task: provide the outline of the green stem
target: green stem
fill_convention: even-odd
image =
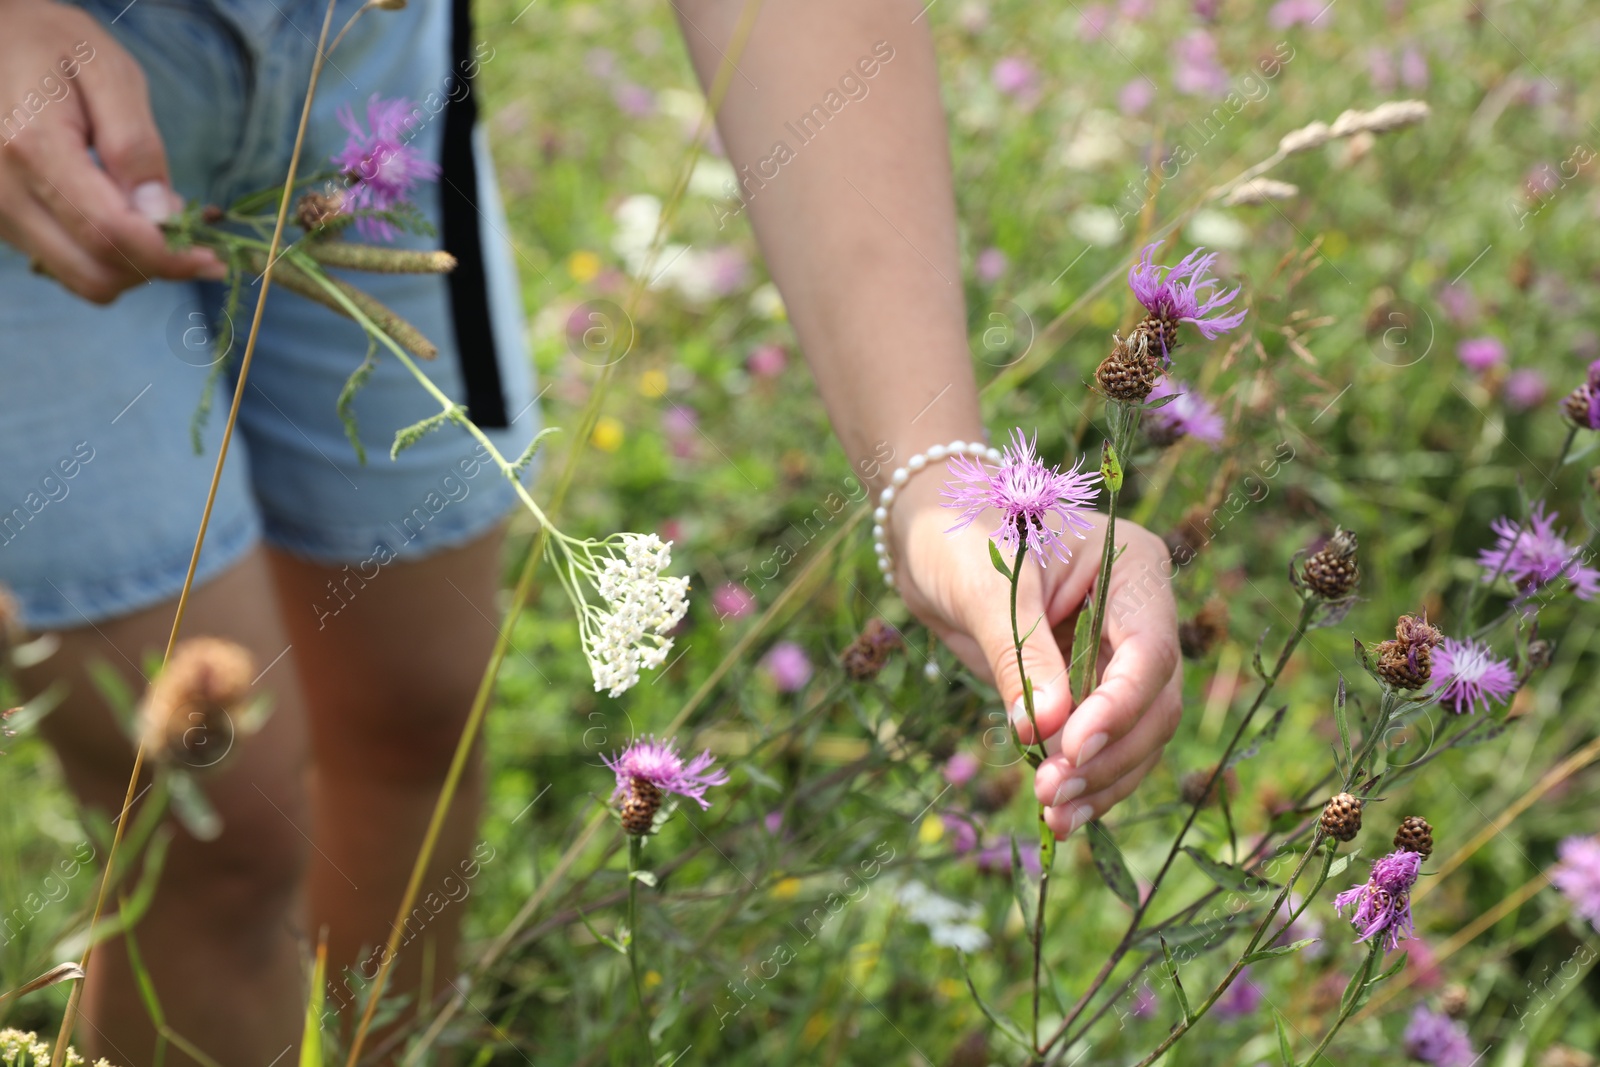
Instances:
[[[1120,479],[1115,487],[1108,487],[1108,513],[1089,635],[1089,647],[1085,650],[1074,650],[1074,654],[1086,652],[1087,660],[1082,694],[1074,694],[1074,699],[1080,702],[1096,686],[1098,658],[1104,627],[1112,569],[1115,558],[1115,529],[1121,493]],[[1111,446],[1119,466],[1131,447],[1132,439],[1140,421],[1142,408],[1113,400],[1111,407]]]
[[[635,874],[640,870],[640,855],[642,850],[643,838],[637,835],[629,835],[628,858],[627,954],[641,1033],[651,1064],[655,1059],[650,1029],[650,1021],[646,1008],[638,964],[637,889],[639,881]]]
[[[1302,1067],[1312,1067],[1345,1023],[1354,1012],[1362,999],[1359,993],[1360,987],[1369,979],[1374,965],[1381,951],[1381,939],[1374,939],[1365,961],[1352,980],[1344,1000],[1344,1004],[1338,1017],[1323,1038],[1304,1063]]]
[[[1037,724],[1033,689],[1026,674],[1023,652],[1024,643],[1020,632],[1017,609],[1017,603],[1021,569],[1027,553],[1027,533],[1026,520],[1019,517],[1017,524],[1018,545],[1010,573],[1010,618],[1019,682],[1022,688],[1024,707],[1033,735],[1033,744],[1038,745],[1039,753],[1033,753],[1028,745],[1023,743],[1014,722],[1012,727],[1017,736],[1019,745],[1032,766],[1038,767],[1044,758],[1044,741]]]

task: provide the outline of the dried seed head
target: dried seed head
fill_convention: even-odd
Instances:
[[[1330,136],[1335,138],[1352,136],[1361,132],[1382,133],[1422,122],[1430,116],[1432,110],[1427,103],[1419,100],[1387,101],[1368,111],[1353,109],[1347,110],[1338,117],[1329,129]]]
[[[1465,1015],[1469,1005],[1469,993],[1465,986],[1458,983],[1450,983],[1444,987],[1440,995],[1440,1006],[1443,1013],[1452,1018],[1460,1018]]]
[[[1596,1067],[1597,1061],[1593,1055],[1568,1045],[1558,1044],[1549,1047],[1541,1054],[1537,1062],[1537,1067]]]
[[[1316,121],[1300,129],[1292,131],[1281,138],[1279,145],[1279,151],[1287,155],[1309,150],[1325,144],[1334,137],[1330,128],[1325,122]]]
[[[1356,535],[1339,526],[1327,544],[1309,557],[1304,564],[1301,574],[1302,583],[1325,600],[1342,600],[1352,593],[1359,579],[1358,546]]]
[[[1398,640],[1388,640],[1378,644],[1374,650],[1378,657],[1374,670],[1384,681],[1398,689],[1417,690],[1427,686],[1431,676],[1431,646],[1425,644],[1409,645]]]
[[[1229,615],[1226,601],[1219,597],[1211,597],[1192,618],[1180,624],[1178,634],[1182,654],[1188,659],[1204,659],[1228,636]]]
[[[333,190],[327,193],[308,191],[302,195],[296,205],[295,222],[309,234],[327,225],[340,215],[343,207],[343,197],[341,191]]]
[[[180,642],[167,666],[150,685],[141,710],[143,743],[152,756],[193,767],[212,767],[227,754],[234,736],[233,713],[245,702],[256,671],[252,655],[235,642],[203,636]]]
[[[1292,184],[1268,178],[1258,177],[1247,181],[1234,188],[1222,201],[1224,206],[1235,206],[1256,205],[1272,201],[1292,199],[1300,193],[1298,187]]]
[[[620,811],[622,825],[629,834],[639,836],[649,834],[654,826],[654,819],[662,804],[663,794],[657,786],[645,778],[635,777],[630,780],[628,791],[622,802]]]
[[[227,215],[224,209],[217,205],[213,204],[208,204],[202,208],[200,217],[203,222],[210,225],[215,225],[223,221]]]
[[[993,776],[982,779],[975,787],[973,793],[973,806],[979,813],[992,814],[1002,810],[1008,806],[1020,790],[1021,776],[1015,767],[1010,767]]]
[[[1214,782],[1210,782],[1215,771],[1214,767],[1194,771],[1184,775],[1180,782],[1180,798],[1186,804],[1207,808],[1217,803],[1219,796],[1219,786],[1226,791],[1226,795],[1230,798],[1236,795],[1238,790],[1238,773],[1230,767]]]
[[[1145,399],[1153,389],[1160,375],[1160,366],[1149,355],[1145,337],[1141,336],[1138,343],[1133,336],[1126,340],[1115,338],[1113,351],[1097,368],[1095,376],[1100,389],[1108,398],[1129,403],[1136,403]]]
[[[1431,854],[1433,847],[1432,828],[1426,820],[1419,816],[1408,816],[1403,820],[1394,837],[1393,842],[1395,848],[1418,853],[1426,859]]]
[[[1530,670],[1540,670],[1548,666],[1553,654],[1553,647],[1550,642],[1544,639],[1536,639],[1529,642],[1526,652],[1526,661]]]
[[[902,646],[900,634],[895,628],[880,618],[874,618],[869,620],[862,633],[856,637],[841,655],[841,665],[848,676],[858,681],[872,680],[886,664],[892,652]]]
[[[1353,839],[1361,828],[1362,800],[1348,793],[1341,793],[1331,798],[1325,806],[1320,819],[1320,824],[1324,832],[1341,842],[1347,842]]]
[[[1595,389],[1588,381],[1577,387],[1563,399],[1562,408],[1565,417],[1574,425],[1583,429],[1597,429],[1594,418],[1594,405]]]
[[[1403,615],[1397,620],[1396,637],[1402,644],[1410,646],[1425,646],[1431,649],[1441,644],[1445,637],[1440,630],[1426,621],[1425,617]]]

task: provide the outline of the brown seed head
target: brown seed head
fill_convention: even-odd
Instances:
[[[1576,426],[1586,429],[1590,428],[1589,417],[1589,409],[1592,392],[1591,386],[1586,382],[1575,389],[1565,397],[1562,403],[1564,416]]]
[[[1219,597],[1211,597],[1192,618],[1180,624],[1178,631],[1180,647],[1184,656],[1191,659],[1204,659],[1219,644],[1227,638],[1229,630],[1229,615],[1226,601]]]
[[[1301,575],[1303,583],[1319,596],[1327,600],[1341,600],[1352,593],[1359,579],[1359,568],[1357,556],[1358,545],[1356,535],[1340,527],[1325,545],[1306,560]]]
[[[641,836],[650,833],[654,825],[654,819],[662,804],[663,796],[659,788],[647,779],[634,777],[630,779],[629,789],[621,805],[621,821],[624,828],[630,835]]]
[[[1219,788],[1226,790],[1226,794],[1230,799],[1238,793],[1238,778],[1236,770],[1230,768],[1214,782],[1210,781],[1215,771],[1214,767],[1195,771],[1185,774],[1180,782],[1180,798],[1185,804],[1198,805],[1202,808],[1210,807],[1218,802]],[[1206,789],[1209,781],[1210,788]]]
[[[1444,987],[1440,995],[1440,1007],[1445,1014],[1452,1018],[1460,1018],[1465,1015],[1469,1007],[1469,993],[1465,986],[1458,983],[1450,983]]]
[[[1433,847],[1432,828],[1426,820],[1419,816],[1408,816],[1403,820],[1394,837],[1393,842],[1395,848],[1418,853],[1426,859],[1431,854]]]
[[[143,743],[154,757],[197,767],[212,766],[227,753],[234,735],[231,715],[245,702],[256,671],[253,657],[245,648],[228,640],[200,636],[180,642],[166,667],[149,687],[141,710]]]
[[[1135,345],[1131,337],[1127,342],[1117,337],[1111,354],[1096,369],[1096,381],[1100,389],[1108,398],[1129,403],[1136,403],[1145,399],[1153,389],[1160,374],[1160,366],[1147,353],[1147,343]]]
[[[1396,629],[1396,639],[1407,646],[1425,646],[1431,649],[1442,643],[1444,636],[1440,630],[1426,621],[1425,617],[1403,615],[1398,618]]]
[[[1406,690],[1419,690],[1427,685],[1431,677],[1431,647],[1425,644],[1408,645],[1398,640],[1388,640],[1378,644],[1374,650],[1377,655],[1375,670],[1379,677],[1395,688]]]
[[[1347,842],[1353,839],[1361,829],[1362,800],[1348,793],[1341,793],[1331,798],[1325,806],[1320,819],[1320,824],[1324,832],[1341,842]]]
[[[342,210],[343,194],[336,189],[326,193],[308,191],[302,195],[296,205],[295,222],[309,234],[325,226],[339,216]]]
[[[871,618],[863,630],[841,655],[841,664],[846,674],[854,680],[865,681],[874,678],[887,663],[891,653],[903,645],[899,631],[880,618]]]

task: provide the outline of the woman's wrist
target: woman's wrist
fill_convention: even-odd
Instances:
[[[942,503],[941,494],[949,475],[949,460],[957,456],[989,463],[997,461],[999,453],[976,435],[925,446],[922,450],[907,456],[896,466],[886,472],[884,483],[872,498],[875,503],[873,533],[879,568],[890,587],[897,585],[896,572],[903,561],[909,532],[918,519]]]

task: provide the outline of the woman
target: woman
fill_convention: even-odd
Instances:
[[[356,413],[375,460],[358,465],[334,412],[336,394],[365,347],[354,327],[304,300],[272,297],[184,628],[241,642],[254,654],[277,711],[206,783],[226,829],[214,842],[177,837],[139,937],[170,1025],[222,1063],[269,1062],[296,1040],[303,938],[325,925],[336,969],[383,941],[493,638],[498,551],[510,490],[492,470],[467,473],[473,452],[464,434],[436,433],[392,463],[377,457],[394,429],[429,413],[428,399],[387,360],[358,398]],[[204,430],[205,455],[191,448],[188,417],[208,383],[222,267],[207,251],[169,251],[156,224],[188,198],[216,204],[282,180],[323,14],[316,0],[0,1],[0,102],[20,102],[0,123],[0,341],[6,384],[0,426],[0,578],[16,590],[31,628],[61,631],[62,650],[27,679],[34,689],[65,678],[70,696],[43,724],[77,795],[104,812],[120,809],[132,753],[85,671],[99,659],[136,680],[143,657],[164,647],[215,455],[220,416]],[[761,6],[745,47],[735,48],[744,0],[683,0],[675,6],[702,82],[733,66],[718,124],[755,230],[841,441],[853,461],[985,438],[967,344],[950,171],[928,19],[911,0],[774,0]],[[464,6],[416,0],[406,10],[369,12],[324,70],[303,158],[313,167],[345,141],[339,108],[360,128],[369,96],[446,101],[410,142],[440,164],[439,182],[417,201],[463,265],[454,277],[377,277],[374,292],[441,345],[429,372],[514,456],[536,429],[510,247],[463,85],[477,64]],[[1051,826],[1062,836],[1130,793],[1175,729],[1179,697],[1174,613],[1157,538],[1126,524],[1127,550],[1118,563],[1103,685],[1074,713],[1053,631],[1081,603],[1098,567],[1099,539],[1091,535],[1069,566],[1030,567],[1018,603],[1022,618],[1046,616],[1025,648],[1052,757],[1035,778]],[[899,594],[969,667],[994,678],[1009,708],[1019,699],[1004,581],[988,566],[982,523],[950,536],[937,473],[922,473],[899,491],[889,526]],[[88,983],[86,1044],[126,1065],[142,1061],[153,1037],[120,944],[98,950]],[[442,879],[472,851],[480,781],[474,772],[457,802],[428,879]],[[436,974],[451,974],[455,916],[446,912],[399,959],[396,990],[416,990],[429,938]],[[343,25],[357,0],[339,0],[333,25]]]

